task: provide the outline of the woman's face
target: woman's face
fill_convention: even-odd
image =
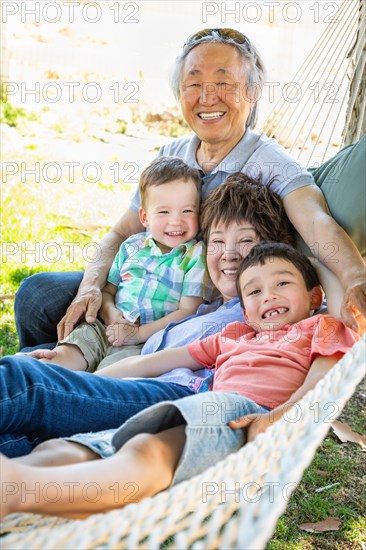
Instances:
[[[246,93],[246,78],[242,58],[236,47],[224,44],[213,43],[197,45],[187,56],[182,69],[180,82],[181,102],[182,113],[187,123],[203,142],[220,144],[226,142],[234,146],[244,134],[246,122],[253,104],[248,99]]]
[[[259,237],[253,226],[249,222],[243,221],[239,223],[231,222],[228,226],[220,222],[211,228],[209,235],[207,246],[207,264],[209,273],[212,281],[221,294],[225,303],[226,302],[238,296],[235,283],[238,266],[242,258],[246,257],[253,246],[260,241]]]

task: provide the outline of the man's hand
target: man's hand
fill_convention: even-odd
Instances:
[[[124,319],[123,322],[120,322],[109,325],[106,329],[106,333],[109,343],[114,347],[119,347],[125,345],[135,345],[141,343],[141,340],[138,326]]]
[[[95,322],[99,310],[102,302],[102,295],[101,290],[97,287],[89,287],[89,289],[84,290],[80,290],[68,308],[65,315],[57,326],[57,332],[59,341],[67,337],[74,329],[81,318],[85,317],[86,323],[91,323]]]
[[[323,194],[316,185],[309,185],[288,193],[283,200],[284,207],[290,220],[311,250],[315,247],[317,259],[337,276],[345,292],[341,308],[341,318],[346,325],[358,332],[358,324],[352,311],[352,305],[359,310],[362,315],[366,316],[366,287],[365,264],[358,250],[350,237],[331,216]],[[300,203],[302,208],[297,208]]]
[[[341,317],[345,324],[356,332],[359,332],[364,324],[364,320],[360,317],[360,313],[365,319],[366,315],[366,281],[362,280],[348,287],[344,295],[341,308]]]
[[[272,411],[268,413],[256,413],[241,417],[231,421],[227,424],[233,429],[247,428],[247,442],[253,441],[259,433],[263,433],[268,427],[274,423],[275,419],[274,419]]]

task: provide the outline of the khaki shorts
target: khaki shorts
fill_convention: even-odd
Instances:
[[[77,346],[82,353],[88,365],[86,371],[91,372],[102,369],[124,358],[140,354],[143,344],[114,347],[110,345],[106,336],[105,325],[97,319],[96,322],[89,324],[84,321],[80,323],[68,337],[60,341],[57,345],[64,344],[72,344]]]

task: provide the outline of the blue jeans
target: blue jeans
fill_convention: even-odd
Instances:
[[[194,394],[192,390],[177,384],[162,382],[153,379],[131,380],[114,379],[83,372],[75,372],[56,365],[46,364],[28,356],[7,356],[0,360],[0,435],[0,452],[10,457],[21,456],[28,453],[40,442],[54,437],[67,436],[82,432],[95,431],[116,428],[136,413],[154,404],[167,400],[174,400]]]
[[[83,276],[83,272],[40,273],[24,279],[16,295],[14,307],[16,327],[20,343],[20,349],[26,351],[34,347],[53,348],[57,341],[57,325],[64,315],[68,307],[75,296]]]

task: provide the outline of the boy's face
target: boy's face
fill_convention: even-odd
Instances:
[[[243,272],[240,278],[240,285],[245,309],[244,315],[248,323],[257,332],[270,329],[278,330],[289,324],[293,324],[309,317],[311,310],[320,306],[322,298],[320,287],[316,287],[310,291],[307,290],[303,276],[291,262],[278,258],[268,258],[263,265],[252,266]]]
[[[241,223],[231,222],[228,226],[221,222],[216,225],[211,227],[209,234],[207,246],[207,266],[212,281],[215,286],[220,292],[225,302],[237,297],[236,282],[236,275],[239,263],[248,254],[252,247],[260,241],[258,234],[250,223],[243,220]]]
[[[178,179],[162,185],[154,187],[150,187],[147,191],[146,202],[146,209],[140,208],[140,219],[142,224],[150,229],[152,236],[162,251],[164,253],[181,244],[189,241],[197,235],[199,227],[199,215],[200,197],[196,187],[192,180],[185,181]]]

